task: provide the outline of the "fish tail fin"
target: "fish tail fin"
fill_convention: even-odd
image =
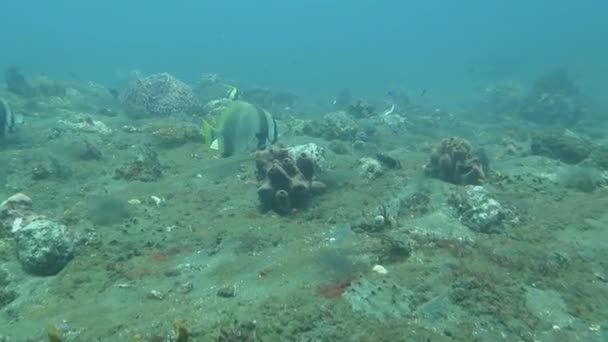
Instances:
[[[207,148],[211,148],[213,142],[217,140],[216,135],[216,130],[205,120],[203,120],[202,123],[201,131],[203,138],[204,144],[205,144]]]

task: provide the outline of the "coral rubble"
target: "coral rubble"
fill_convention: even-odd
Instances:
[[[488,170],[488,163],[485,154],[480,150],[475,150],[469,142],[463,139],[452,137],[443,140],[433,151],[430,158],[430,163],[425,166],[425,173],[430,176],[448,182],[459,185],[478,184],[486,178],[486,174]]]
[[[317,181],[313,181],[314,169],[315,169],[313,159],[305,153],[300,154],[295,158],[289,156],[289,151],[283,148],[271,147],[270,149],[256,152],[256,160],[257,176],[259,180],[263,180],[263,184],[257,189],[258,197],[265,210],[272,210],[280,214],[290,214],[294,209],[301,208],[307,204],[312,195],[320,192],[325,189],[325,184]]]

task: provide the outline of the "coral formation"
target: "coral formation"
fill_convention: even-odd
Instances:
[[[531,140],[531,152],[536,155],[539,155],[558,160],[568,164],[575,164],[579,163],[588,157],[592,151],[592,146],[589,141],[569,130],[551,130],[551,131],[540,133],[533,136]]]
[[[121,100],[129,115],[138,117],[140,116],[149,117],[168,116],[180,113],[193,113],[201,109],[201,107],[191,88],[186,84],[166,72],[152,75],[142,78],[136,75],[131,83],[122,96]]]
[[[570,125],[575,123],[583,117],[585,110],[585,101],[565,68],[557,68],[547,73],[536,81],[530,94],[524,99],[520,114],[524,119],[541,124],[555,124]]]
[[[314,171],[314,163],[312,158],[305,153],[300,154],[295,158],[290,157],[287,149],[275,147],[271,147],[270,149],[256,152],[256,160],[257,176],[259,180],[263,180],[263,184],[257,189],[258,197],[265,210],[272,210],[282,215],[291,213],[294,209],[301,208],[307,204],[312,195],[320,192],[325,189],[325,184],[317,181],[313,181]]]
[[[475,150],[468,141],[458,138],[452,137],[443,140],[433,151],[430,158],[430,163],[425,166],[425,173],[430,176],[448,182],[459,185],[478,184],[486,178],[486,174],[488,170],[488,163],[485,154],[480,150]]]

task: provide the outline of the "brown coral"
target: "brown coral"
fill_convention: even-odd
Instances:
[[[313,161],[309,156],[304,153],[300,155],[294,160],[284,148],[271,147],[270,149],[256,152],[256,160],[257,176],[258,180],[263,181],[262,185],[257,189],[258,197],[265,210],[272,210],[280,214],[289,214],[295,209],[300,208],[306,205],[313,194],[323,191],[325,188],[325,184],[313,180],[314,172],[314,166]]]
[[[481,183],[486,177],[487,167],[487,159],[482,151],[476,151],[467,140],[452,137],[443,140],[433,151],[430,158],[430,163],[425,166],[425,173],[430,176],[458,185],[477,184]]]

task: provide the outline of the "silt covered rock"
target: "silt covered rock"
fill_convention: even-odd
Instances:
[[[592,146],[589,141],[568,130],[554,130],[539,134],[532,137],[531,142],[531,152],[536,155],[539,155],[558,160],[568,164],[575,164],[579,163],[588,157],[592,150]]]
[[[458,218],[464,225],[475,231],[483,233],[495,233],[503,231],[509,225],[518,222],[518,218],[512,210],[506,208],[488,194],[488,192],[481,186],[466,186],[464,189],[457,191],[450,196],[448,203],[453,207]]]
[[[74,256],[74,247],[73,242],[68,236],[66,226],[47,220],[37,220],[30,223],[24,227],[15,231],[15,238],[18,258],[24,270],[32,274],[42,276],[49,276],[54,275],[61,271]]]

